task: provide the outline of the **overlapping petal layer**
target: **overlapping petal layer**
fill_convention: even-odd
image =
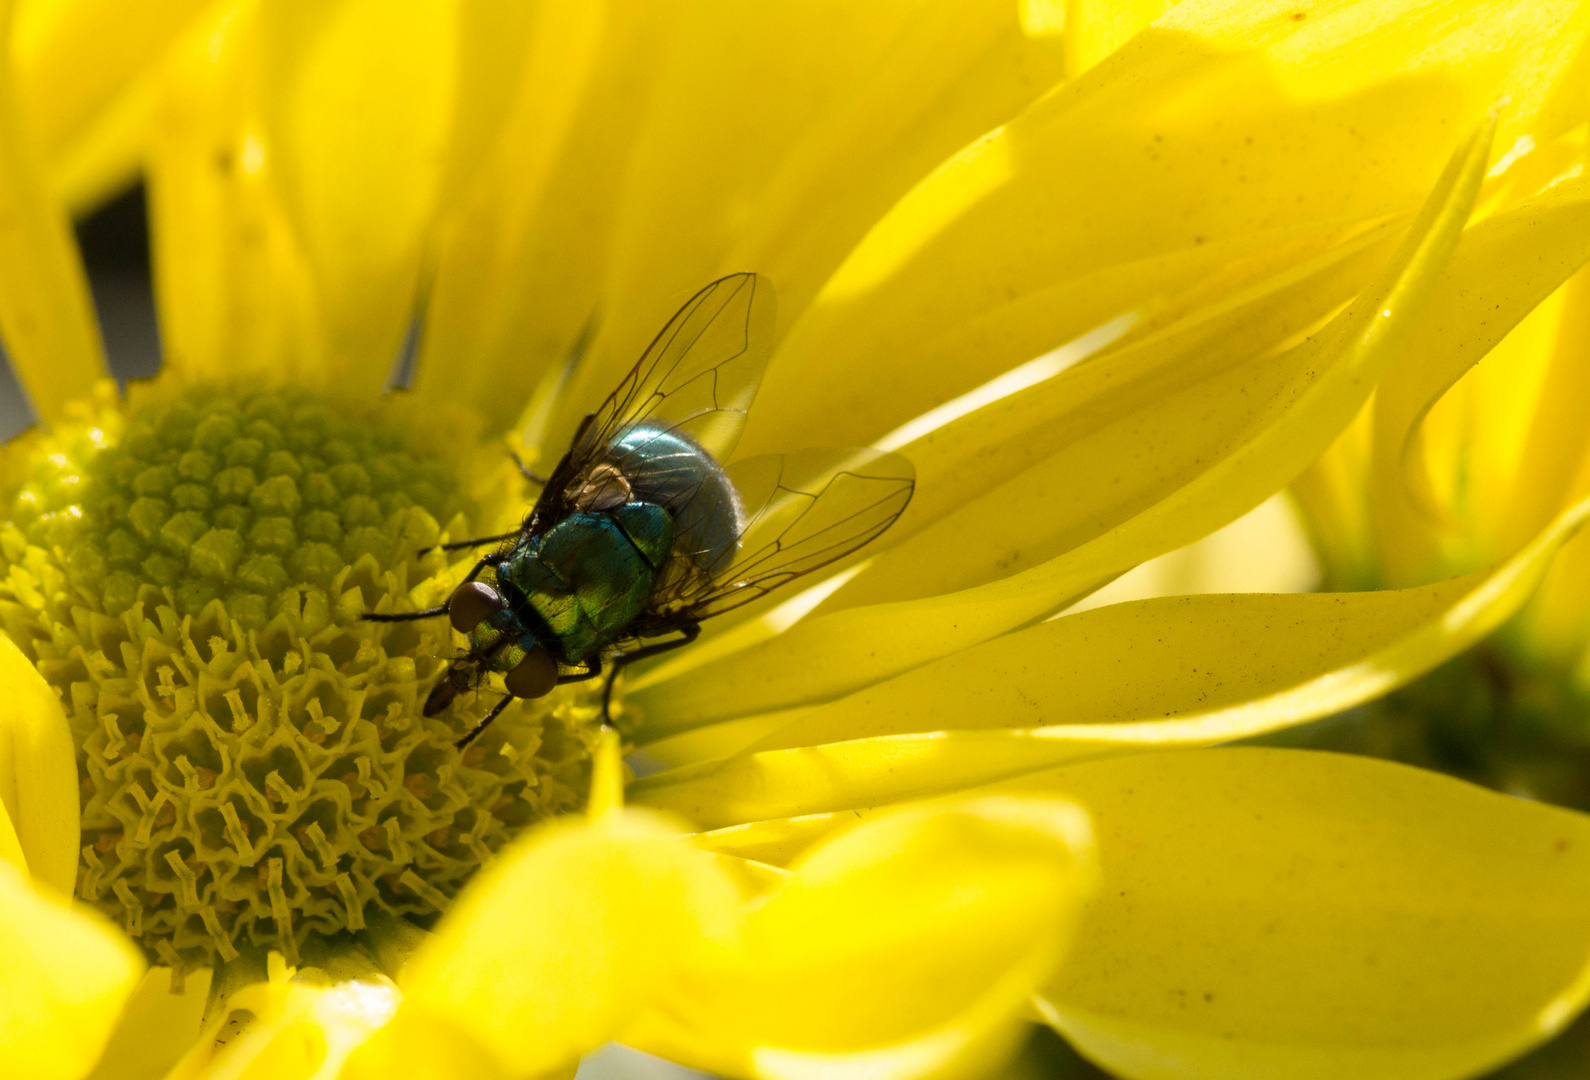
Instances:
[[[738,933],[695,958],[666,996],[624,1036],[627,1041],[732,1074],[767,1078],[977,1076],[1008,1054],[1021,1029],[1024,1005],[1070,940],[1073,913],[1094,882],[1087,818],[1064,801],[971,799],[889,813],[812,848],[744,912]]]
[[[1435,774],[1369,759],[1295,751],[1217,749],[1155,753],[1074,764],[1006,781],[989,790],[1007,794],[1057,794],[1087,810],[1099,832],[1101,884],[1083,915],[1074,949],[1039,999],[1043,1014],[1085,1052],[1121,1075],[1145,1080],[1355,1076],[1435,1078],[1471,1075],[1555,1033],[1581,1008],[1590,989],[1590,919],[1579,899],[1585,887],[1590,823],[1581,815],[1501,796]],[[868,809],[751,825],[701,836],[704,846],[781,863],[834,830],[878,812]]]
[[[1508,147],[1523,132],[1564,122],[1550,111],[1561,82],[1580,78],[1569,43],[1580,40],[1589,14],[1572,5],[1435,3],[1356,0],[1310,5],[1302,21],[1284,6],[1256,8],[1213,1],[1182,4],[1111,57],[938,168],[880,221],[825,288],[770,368],[765,405],[753,419],[739,452],[746,455],[798,445],[868,443],[913,417],[1138,305],[1142,297],[1092,306],[1062,292],[1027,307],[1025,297],[1103,269],[1307,222],[1362,221],[1413,209],[1434,183],[1458,133],[1471,129],[1505,95],[1499,145]],[[961,334],[999,308],[1009,314],[978,337]],[[1343,161],[1375,164],[1346,170]]]
[[[1186,471],[1174,482],[1113,507],[1092,538],[1032,569],[974,588],[924,599],[847,609],[801,622],[777,638],[637,692],[632,699],[653,730],[666,732],[740,715],[823,701],[973,645],[1050,614],[1140,562],[1191,541],[1256,506],[1305,467],[1352,417],[1395,356],[1457,243],[1485,169],[1488,143],[1482,132],[1465,141],[1382,278],[1314,336],[1299,344],[1264,402],[1221,443],[1179,460]]]
[[[710,1067],[769,1078],[832,1075],[850,1068],[890,1077],[975,1075],[994,1054],[1008,1053],[1021,1028],[1025,1002],[1053,971],[1080,903],[1093,884],[1087,819],[1063,800],[995,798],[902,810],[819,845],[787,873],[707,854],[647,814],[616,810],[587,824],[567,821],[541,829],[480,881],[403,973],[404,998],[392,1021],[352,1058],[347,1076],[378,1076],[400,1067],[407,1076],[552,1075],[603,1041],[617,1036]]]
[[[1581,1008],[1590,989],[1590,915],[1581,900],[1590,881],[1590,822],[1580,815],[1502,796],[1423,771],[1361,758],[1286,751],[1234,750],[1146,756],[1080,765],[1013,782],[1010,791],[1060,793],[1088,808],[1098,828],[1103,882],[1079,929],[1076,947],[1058,978],[1040,995],[1046,1014],[1088,1055],[1133,1078],[1432,1078],[1471,1075],[1554,1033]]]
[[[74,1080],[85,1075],[100,1055],[123,1004],[143,973],[144,963],[133,945],[99,916],[34,890],[23,871],[0,859],[0,953],[6,960],[0,967],[0,1067],[6,1075],[51,1080]]]
[[[482,877],[439,932],[437,940],[405,971],[403,1014],[416,1013],[469,1033],[508,1075],[532,1074],[560,1067],[615,1035],[654,995],[681,955],[699,940],[722,934],[736,899],[731,882],[662,824],[644,813],[609,816],[592,825],[568,821],[543,830],[536,843]],[[394,1040],[406,1038],[401,1021],[392,1030]]]
[[[77,875],[80,845],[78,787],[75,754],[67,721],[55,693],[16,646],[7,638],[0,638],[0,751],[0,800],[9,821],[4,832],[16,838],[24,868],[35,881],[46,884],[63,896],[72,895]]]
[[[1590,515],[1590,501],[1564,516],[1516,558],[1493,571],[1418,589],[1355,594],[1194,596],[1127,603],[1068,616],[956,655],[830,704],[772,718],[779,725],[738,755],[694,763],[638,780],[630,790],[636,802],[683,815],[707,828],[871,805],[984,782],[1069,760],[1180,745],[1207,745],[1276,730],[1334,713],[1388,692],[1467,648],[1514,614],[1530,596],[1557,552]]]

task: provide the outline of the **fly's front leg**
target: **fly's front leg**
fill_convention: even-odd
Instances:
[[[437,545],[422,550],[426,552],[435,550],[452,551],[478,547],[515,538],[520,535],[522,528],[518,528],[510,532]]]
[[[463,750],[487,728],[505,709],[514,699],[513,695],[506,695],[464,736],[454,743],[456,749]]]
[[[530,470],[516,452],[510,451],[510,457],[520,472],[527,480],[536,485],[544,488],[548,482],[547,478],[542,477]]]
[[[557,685],[587,681],[601,675],[603,669],[600,657],[594,654],[585,660],[586,667],[582,670],[561,674],[557,678]]]
[[[604,724],[611,724],[610,701],[616,678],[624,667],[644,659],[664,654],[693,643],[700,635],[700,623],[691,623],[679,628],[683,636],[677,639],[645,646],[613,657],[612,666],[605,683],[602,701],[602,719]]]
[[[449,609],[447,603],[439,606],[414,612],[382,614],[378,613],[366,613],[360,617],[364,621],[390,623],[406,622],[446,615]],[[500,556],[493,554],[481,558],[471,570],[461,584],[473,581],[488,566],[495,566],[502,561]]]

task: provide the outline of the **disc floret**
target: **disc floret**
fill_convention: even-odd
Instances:
[[[34,436],[12,456],[28,468],[9,483],[9,514],[0,529],[0,623],[61,695],[78,745],[83,815],[79,894],[114,917],[154,958],[180,969],[229,960],[248,949],[277,948],[293,958],[308,936],[358,932],[377,911],[424,920],[440,912],[474,870],[524,824],[580,804],[596,729],[595,710],[565,697],[514,706],[482,741],[460,755],[452,743],[495,698],[468,693],[435,719],[423,717],[420,705],[457,647],[447,620],[389,624],[360,621],[361,612],[438,603],[459,576],[457,562],[433,545],[470,532],[483,510],[464,494],[472,463],[456,452],[457,435],[389,411],[353,410],[304,390],[245,392],[208,387],[148,398],[125,411],[109,396],[49,437]]]

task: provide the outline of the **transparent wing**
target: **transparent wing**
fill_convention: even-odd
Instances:
[[[597,410],[594,421],[577,435],[573,455],[577,462],[591,459],[602,448],[638,425],[686,433],[718,460],[726,459],[737,441],[769,356],[776,309],[773,291],[766,279],[751,273],[738,273],[712,282],[692,297],[665,326],[616,389]]]
[[[749,458],[727,470],[741,501],[742,525],[738,544],[703,569],[684,557],[665,570],[650,608],[664,623],[682,617],[697,620],[719,615],[756,600],[793,580],[847,556],[882,534],[902,514],[914,490],[914,467],[898,454],[859,449],[823,449]]]
[[[578,427],[568,452],[553,471],[525,528],[532,534],[545,531],[573,510],[575,489],[585,487],[592,467],[608,456],[611,445],[634,433],[624,457],[654,456],[651,443],[674,432],[686,435],[717,460],[725,459],[737,441],[769,355],[776,309],[772,287],[765,279],[749,272],[720,278],[696,293],[671,319],[608,398]]]

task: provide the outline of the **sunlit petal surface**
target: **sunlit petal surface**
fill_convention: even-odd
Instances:
[[[977,1076],[1007,1054],[1021,1031],[1020,1006],[1041,985],[1071,940],[1074,914],[1094,885],[1090,831],[1086,816],[1062,800],[965,799],[885,814],[813,847],[745,911],[738,931],[687,961],[676,985],[625,1039],[710,1068],[780,1080],[822,1076],[923,1077]]]
[[[1012,784],[1010,790],[1062,794],[1090,810],[1099,833],[1103,882],[1079,929],[1076,948],[1059,978],[1039,997],[1045,1011],[1085,1053],[1131,1077],[1442,1077],[1471,1075],[1561,1027],[1581,1007],[1590,988],[1590,922],[1577,898],[1586,887],[1590,836],[1583,816],[1493,794],[1427,772],[1354,757],[1252,750],[1156,755],[1074,766]]]

